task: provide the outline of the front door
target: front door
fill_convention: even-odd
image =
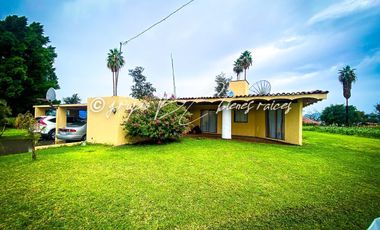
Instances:
[[[217,117],[216,110],[202,110],[201,113],[201,119],[200,121],[201,127],[200,127],[202,132],[209,133],[216,133],[217,131]]]
[[[270,110],[266,112],[267,118],[267,137],[275,139],[284,139],[284,110],[277,109],[279,110]]]

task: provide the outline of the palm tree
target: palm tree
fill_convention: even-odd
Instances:
[[[244,51],[241,55],[239,59],[241,63],[241,65],[244,69],[244,80],[246,80],[246,71],[252,64],[252,57],[250,52],[246,50],[247,51]]]
[[[123,67],[124,63],[125,63],[123,58],[121,50],[117,50],[116,48],[114,49],[110,49],[109,53],[107,55],[107,67],[111,70],[112,74],[113,84],[113,96],[117,96],[118,79],[119,73],[120,68]]]
[[[354,73],[355,69],[351,69],[351,67],[347,65],[347,66],[340,70],[339,71],[339,81],[342,83],[343,87],[343,95],[346,99],[346,123],[347,127],[349,125],[348,118],[348,100],[351,96],[351,93],[352,83],[354,83],[357,79],[355,72]]]
[[[239,76],[241,73],[242,71],[243,73],[243,67],[242,67],[240,59],[239,59],[235,61],[234,64],[233,70],[237,75],[237,80],[239,80]]]

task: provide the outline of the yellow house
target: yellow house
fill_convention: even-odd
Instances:
[[[309,92],[281,93],[262,95],[248,95],[249,83],[244,80],[239,80],[235,81],[231,81],[229,87],[235,96],[225,97],[209,97],[179,98],[175,99],[177,103],[186,106],[192,114],[191,125],[194,130],[195,127],[203,133],[218,135],[224,139],[233,139],[240,136],[261,138],[283,142],[298,145],[302,145],[302,109],[311,104],[327,98],[328,92],[319,90]],[[87,141],[91,143],[97,143],[115,145],[121,145],[136,142],[137,140],[126,137],[121,125],[123,121],[123,117],[128,115],[128,111],[134,106],[142,105],[142,101],[127,97],[114,96],[108,97],[87,98],[87,104],[63,105],[40,105],[34,106],[35,110],[35,117],[45,115],[47,110],[53,106],[56,110],[56,133],[61,128],[66,126],[68,110],[74,113],[77,109],[83,109],[87,110]],[[56,143],[61,142],[57,138]]]
[[[309,92],[281,93],[262,95],[248,95],[249,83],[245,80],[239,80],[235,81],[231,81],[229,87],[235,96],[229,97],[211,97],[177,98],[178,103],[182,103],[189,106],[189,110],[192,114],[193,127],[198,126],[202,133],[209,133],[219,135],[224,139],[232,139],[239,136],[248,137],[254,137],[268,139],[298,145],[302,145],[302,109],[307,106],[316,102],[327,98],[328,91],[324,91],[318,90]]]

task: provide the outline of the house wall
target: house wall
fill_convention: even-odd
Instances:
[[[133,138],[127,138],[123,129],[121,125],[123,121],[123,117],[127,115],[126,109],[130,108],[134,104],[139,105],[140,101],[136,99],[125,97],[114,96],[112,97],[108,97],[88,98],[87,103],[87,141],[91,143],[97,143],[113,145],[121,145],[134,142]],[[112,113],[112,108],[116,108],[116,113]]]
[[[266,112],[261,109],[257,110],[253,109],[248,112],[248,123],[240,123],[234,122],[234,111],[232,111],[231,124],[232,135],[266,138]],[[280,141],[297,145],[302,145],[302,111],[303,105],[301,99],[297,102],[292,102],[291,109],[288,114],[285,115],[284,119],[284,123],[285,139]],[[200,126],[200,114],[201,110],[212,109],[217,109],[217,105],[193,105],[189,110],[192,114],[192,126]],[[217,133],[221,135],[222,119],[222,112],[218,113],[217,129]]]
[[[59,128],[64,128],[66,126],[67,120],[67,116],[66,109],[63,107],[58,107],[56,111],[56,134],[55,143],[63,143],[64,141],[57,138],[57,133],[58,135]]]
[[[292,103],[291,108],[291,109],[288,114],[285,115],[285,142],[297,145],[302,145],[302,112],[303,104],[302,100],[298,100],[298,102],[296,103]]]
[[[33,108],[35,109],[34,113],[34,117],[36,117],[45,116],[46,114],[46,112],[47,108],[37,107]]]
[[[245,96],[249,94],[249,85],[248,81],[244,80],[237,80],[235,81],[230,81],[229,85],[229,89],[233,92],[235,96]]]

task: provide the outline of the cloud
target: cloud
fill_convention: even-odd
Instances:
[[[334,4],[330,5],[330,6],[314,15],[308,20],[308,24],[310,25],[327,20],[343,17],[352,13],[369,9],[376,6],[380,4],[380,0],[347,0]]]
[[[94,15],[96,11],[100,11],[105,12],[113,8],[117,7],[116,4],[119,4],[123,2],[123,0],[106,0],[108,1],[100,0],[71,0],[73,1],[68,1],[64,3],[63,7],[63,11],[65,15],[70,15],[73,19],[78,20],[90,17]]]

